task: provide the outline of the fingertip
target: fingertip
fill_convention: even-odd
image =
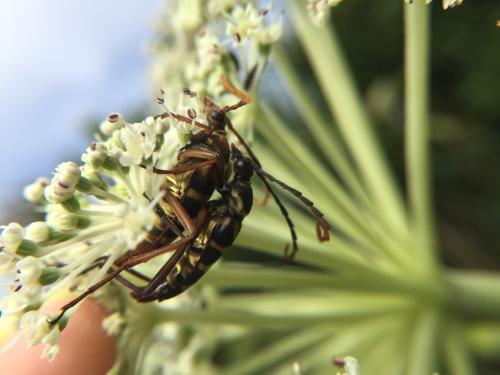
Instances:
[[[67,326],[61,334],[60,347],[58,353],[53,361],[41,357],[43,344],[28,348],[25,334],[21,332],[16,333],[13,338],[6,343],[6,350],[0,350],[0,373],[23,375],[64,375],[68,374],[77,375],[96,375],[105,374],[112,367],[116,357],[116,347],[115,338],[108,336],[102,327],[102,321],[108,314],[104,307],[91,299],[86,299],[74,313]],[[65,300],[60,300],[49,303],[43,307],[43,311],[56,313]]]

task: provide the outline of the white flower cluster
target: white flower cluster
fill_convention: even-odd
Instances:
[[[342,0],[308,0],[307,8],[309,13],[309,16],[315,25],[320,26],[324,25],[329,18],[330,12],[330,8],[338,4]]]
[[[30,346],[42,343],[46,345],[44,355],[52,359],[57,352],[59,335],[65,324],[65,319],[53,327],[48,324],[50,317],[38,310],[42,303],[58,291],[70,289],[81,291],[101,280],[112,266],[114,261],[128,250],[135,248],[152,228],[156,219],[154,207],[164,194],[160,187],[164,182],[164,177],[153,173],[150,167],[169,168],[176,162],[176,155],[187,139],[184,134],[187,124],[180,124],[170,116],[149,117],[140,123],[128,123],[120,115],[112,114],[100,126],[101,134],[82,156],[83,166],[72,162],[65,162],[58,166],[50,183],[45,179],[39,179],[24,190],[25,197],[30,201],[38,204],[46,213],[46,220],[34,222],[25,227],[15,222],[3,227],[0,237],[0,276],[6,276],[13,280],[11,293],[0,300],[0,309],[3,316],[12,316],[28,334]],[[122,324],[118,318],[108,320],[108,330],[116,334]]]
[[[281,18],[270,8],[260,8],[261,2],[228,0],[220,1],[180,0],[176,2],[168,2],[164,12],[169,17],[161,16],[157,27],[160,33],[157,44],[153,48],[155,64],[152,68],[152,81],[160,87],[168,87],[176,92],[187,86],[194,91],[213,96],[219,96],[224,91],[220,81],[221,74],[225,74],[240,87],[248,75],[253,74],[255,83],[266,64],[271,45],[281,38],[282,32]],[[168,102],[176,106],[178,97],[172,97],[170,91],[167,95]],[[166,18],[172,22],[165,22]]]
[[[48,322],[49,318],[48,315],[38,311],[28,311],[23,316],[20,322],[20,328],[27,333],[28,345],[31,346],[37,345],[41,343],[45,346],[41,356],[53,360],[59,349],[60,334],[62,329],[60,326],[51,327]]]

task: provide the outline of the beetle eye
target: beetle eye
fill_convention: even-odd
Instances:
[[[214,109],[215,110],[210,111],[210,117],[214,120],[220,122],[222,122],[224,120],[224,116],[222,112]]]

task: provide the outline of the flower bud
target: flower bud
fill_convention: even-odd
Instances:
[[[88,148],[86,153],[82,156],[82,160],[89,166],[94,169],[98,169],[101,168],[107,156],[107,148],[101,143],[92,143]]]
[[[33,183],[26,186],[23,191],[23,197],[30,202],[39,203],[43,200],[44,196],[44,191],[45,187],[49,184],[49,181],[45,178],[40,177]]]
[[[27,335],[27,339],[29,346],[33,346],[39,344],[46,335],[50,332],[51,328],[48,322],[48,316],[45,314],[38,311],[29,311],[23,315],[20,322],[20,326],[22,330],[26,331]]]
[[[155,121],[155,130],[157,134],[162,134],[166,133],[169,129],[170,128],[170,124],[167,117],[158,116],[154,121]]]
[[[24,229],[19,223],[12,222],[5,227],[0,237],[1,242],[3,247],[8,251],[15,252],[23,240],[24,234]]]
[[[69,188],[76,186],[80,178],[81,174],[80,168],[76,163],[72,162],[66,162],[61,164],[56,168],[56,172],[52,184],[56,180],[59,186]]]
[[[100,128],[101,132],[106,135],[111,135],[114,131],[118,130],[124,126],[125,124],[123,117],[116,113],[114,113],[109,115],[105,121],[101,123]]]
[[[54,218],[54,222],[53,224],[56,229],[63,232],[75,230],[77,228],[78,224],[78,216],[74,214],[69,213],[65,214],[66,213],[61,213]]]
[[[26,227],[26,231],[25,238],[32,241],[36,243],[41,243],[46,241],[50,239],[51,231],[49,225],[45,222],[41,221],[37,221],[30,224]]]
[[[43,264],[41,260],[35,257],[31,256],[27,256],[19,261],[16,266],[18,275],[18,279],[23,286],[38,285],[39,281],[42,271]]]
[[[50,203],[61,203],[68,199],[72,196],[73,192],[71,191],[67,191],[66,193],[56,192],[52,183],[51,185],[47,186],[45,190],[45,196],[46,200]]]

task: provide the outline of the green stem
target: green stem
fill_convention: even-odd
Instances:
[[[437,360],[438,342],[439,314],[436,310],[427,309],[419,312],[416,318],[415,324],[413,328],[413,337],[410,342],[407,368],[405,373],[409,375],[428,375],[437,371]]]
[[[302,352],[312,347],[316,347],[330,337],[333,333],[331,329],[326,329],[322,326],[315,329],[307,329],[296,334],[289,335],[266,347],[258,353],[245,360],[227,368],[222,374],[259,374],[270,373],[271,369],[283,362],[291,360]]]
[[[447,322],[444,338],[444,351],[447,370],[450,374],[463,375],[471,375],[475,374],[474,365],[467,343],[464,330],[461,322],[454,320]]]
[[[360,198],[363,203],[370,207],[374,204],[369,198],[365,188],[362,183],[353,166],[344,151],[343,145],[337,135],[333,130],[333,123],[329,124],[321,117],[321,110],[313,101],[304,88],[304,85],[301,79],[282,46],[278,45],[273,48],[273,57],[277,65],[282,76],[286,79],[287,85],[291,92],[299,113],[303,117],[305,125],[329,162],[331,166],[337,170],[339,174],[351,189],[356,196]]]
[[[362,102],[340,48],[333,29],[329,29],[325,27],[315,27],[304,10],[302,1],[296,0],[292,2],[294,26],[300,39],[311,64],[319,80],[320,85],[327,98],[330,108],[337,120],[339,128],[363,175],[365,184],[369,188],[374,200],[384,218],[385,223],[397,233],[404,236],[408,233],[407,219],[401,197],[395,185],[393,177],[382,154],[371,124],[363,108]]]
[[[471,324],[467,329],[467,339],[472,352],[481,358],[491,361],[498,361],[498,353],[500,353],[500,322],[496,321],[492,322],[479,322]]]
[[[405,119],[405,141],[407,174],[409,197],[417,247],[421,254],[423,267],[436,267],[435,251],[434,226],[432,215],[431,203],[429,161],[429,74],[428,70],[429,60],[429,8],[424,1],[414,1],[413,4],[404,4],[405,14],[405,104],[406,108]]]
[[[372,213],[358,203],[356,197],[352,198],[338,180],[330,176],[329,171],[322,167],[320,161],[315,157],[313,152],[306,147],[293,133],[289,132],[282,119],[270,108],[263,106],[258,112],[257,116],[264,125],[260,127],[260,131],[272,146],[272,152],[278,154],[280,159],[284,161],[285,168],[279,168],[279,172],[290,169],[290,174],[300,175],[302,185],[295,186],[311,197],[315,197],[315,206],[321,208],[325,213],[332,212],[337,213],[329,218],[330,222],[335,225],[347,235],[369,247],[378,248],[381,253],[395,263],[401,265],[415,264],[408,254],[398,246],[394,247],[390,241],[391,233],[386,233],[382,236],[377,235],[374,231],[384,231],[384,227],[376,228],[380,223],[379,218],[373,218]],[[287,134],[286,143],[281,139],[283,134]],[[287,166],[293,166],[293,170]],[[259,154],[266,155],[261,152]]]
[[[223,266],[212,270],[201,280],[216,286],[254,289],[258,288],[271,289],[286,289],[321,288],[327,290],[368,292],[391,293],[410,296],[417,296],[421,302],[429,301],[433,304],[440,304],[445,297],[444,292],[435,286],[418,280],[412,281],[410,277],[406,280],[367,270],[350,271],[349,275],[343,274],[335,275],[317,272],[293,269],[283,270],[272,268],[244,266],[240,264],[227,264]]]
[[[450,291],[450,296],[453,309],[467,316],[471,317],[490,318],[500,320],[500,274],[492,272],[453,271],[449,271],[445,276],[445,281]]]
[[[356,312],[356,314],[349,313],[343,314],[331,314],[327,313],[311,315],[312,314],[298,314],[291,316],[285,312],[281,314],[268,315],[251,313],[230,309],[197,310],[189,309],[183,310],[179,309],[173,310],[165,310],[158,307],[157,310],[155,321],[161,322],[174,321],[182,323],[189,323],[230,325],[273,328],[274,329],[296,327],[310,327],[313,325],[321,325],[326,324],[331,327],[336,327],[345,326],[357,321],[365,319],[384,316],[391,312],[395,311],[394,306],[388,306],[374,309],[363,309]]]

